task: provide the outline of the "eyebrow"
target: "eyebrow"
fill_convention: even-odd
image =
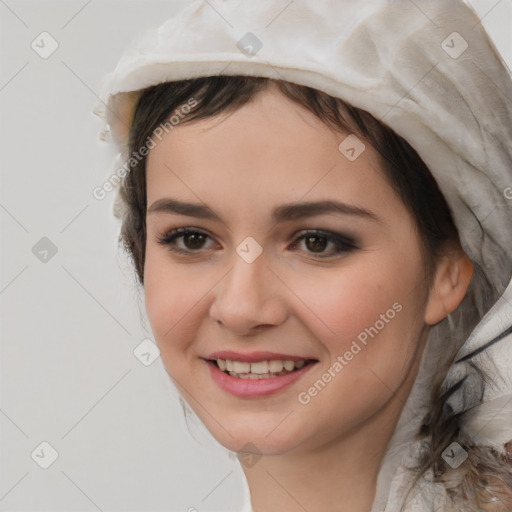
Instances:
[[[383,221],[373,212],[365,208],[332,200],[322,200],[321,201],[294,203],[284,204],[277,207],[273,210],[271,215],[272,221],[276,224],[282,222],[305,218],[317,215],[333,213],[347,215],[357,216],[380,223]],[[202,204],[185,202],[170,198],[165,198],[155,201],[147,211],[148,214],[157,213],[172,213],[204,219],[209,219],[223,222],[223,220],[212,210],[207,206]]]

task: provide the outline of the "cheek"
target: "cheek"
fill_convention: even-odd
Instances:
[[[175,355],[184,351],[191,342],[193,333],[187,327],[194,318],[201,300],[212,285],[209,281],[211,276],[204,279],[200,283],[193,279],[190,270],[177,265],[171,265],[164,251],[147,250],[146,254],[144,274],[144,287],[146,310],[155,339],[160,349],[165,366],[169,362],[176,361]]]
[[[419,290],[418,272],[420,260],[412,255],[402,260],[395,255],[377,265],[352,266],[349,271],[328,272],[323,280],[318,273],[310,278],[303,277],[294,289],[314,312],[307,327],[325,348],[326,356],[318,373],[325,376],[328,383],[322,390],[311,402],[319,414],[330,403],[338,403],[350,408],[355,417],[362,412],[358,408],[371,410],[383,402],[400,386],[414,362],[418,347],[418,340],[423,322],[421,301],[417,301],[414,290]],[[303,392],[316,383],[320,375],[316,374],[303,385]]]
[[[411,284],[418,281],[415,271],[408,267],[402,267],[401,280],[392,272],[384,273],[380,270],[371,271],[368,266],[360,270],[353,269],[348,273],[330,274],[320,287],[321,280],[316,279],[316,286],[313,291],[312,282],[303,281],[297,294],[308,299],[308,304],[323,321],[311,320],[306,327],[323,347],[325,353],[316,372],[305,378],[298,389],[295,404],[296,418],[302,418],[293,434],[299,439],[307,438],[313,448],[320,432],[322,439],[333,438],[361,426],[383,408],[397,392],[401,398],[395,404],[407,399],[402,393],[406,390],[416,362],[420,355],[418,339],[422,324],[420,310],[411,303]]]
[[[391,256],[387,261],[381,258],[377,264],[369,263],[353,265],[346,269],[317,269],[292,280],[292,276],[288,275],[288,281],[293,282],[293,290],[302,300],[311,312],[307,315],[302,315],[303,319],[310,318],[309,327],[330,351],[332,355],[342,353],[349,348],[352,341],[359,338],[363,343],[368,330],[375,326],[382,333],[400,329],[407,331],[405,326],[416,318],[420,311],[419,307],[413,305],[414,291],[420,280],[416,263],[413,258],[401,260]]]

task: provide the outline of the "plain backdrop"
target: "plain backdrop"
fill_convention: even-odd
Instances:
[[[222,512],[239,510],[242,502],[241,472],[239,464],[200,426],[188,428],[176,393],[158,357],[147,366],[149,356],[137,357],[153,339],[135,284],[134,275],[125,256],[117,249],[118,223],[112,214],[113,192],[100,202],[91,193],[111,172],[113,149],[97,138],[102,124],[91,111],[98,102],[99,80],[112,69],[129,42],[143,30],[155,27],[187,3],[183,0],[88,0],[44,1],[0,0],[0,134],[1,158],[0,225],[1,232],[0,271],[0,511],[177,511]],[[512,67],[512,0],[472,0],[473,5],[506,61]],[[58,45],[57,51],[44,60],[32,46],[42,32],[48,32]],[[290,1],[276,0],[276,13]]]

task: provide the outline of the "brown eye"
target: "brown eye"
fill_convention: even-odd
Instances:
[[[189,228],[177,228],[167,232],[157,240],[159,244],[168,246],[170,251],[180,253],[191,253],[198,252],[204,249],[205,243],[210,237],[204,233],[195,229]],[[180,239],[182,243],[182,247],[177,246]]]
[[[306,247],[313,252],[323,252],[328,244],[328,241],[326,237],[316,236],[308,236],[304,239]]]
[[[352,238],[340,234],[329,232],[325,232],[317,230],[307,232],[295,240],[292,247],[295,249],[299,242],[303,241],[307,252],[318,255],[318,257],[330,257],[345,253],[352,252],[358,248]],[[330,251],[324,251],[331,243],[334,248]]]
[[[201,233],[189,233],[182,236],[184,245],[189,249],[199,249],[203,246],[206,236]]]

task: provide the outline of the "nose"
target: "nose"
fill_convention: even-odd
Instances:
[[[286,288],[269,266],[262,254],[250,264],[235,253],[231,269],[215,288],[216,294],[210,309],[210,316],[214,322],[220,324],[223,328],[241,336],[254,334],[258,332],[264,327],[278,326],[284,322],[288,314],[285,302],[285,292]]]

